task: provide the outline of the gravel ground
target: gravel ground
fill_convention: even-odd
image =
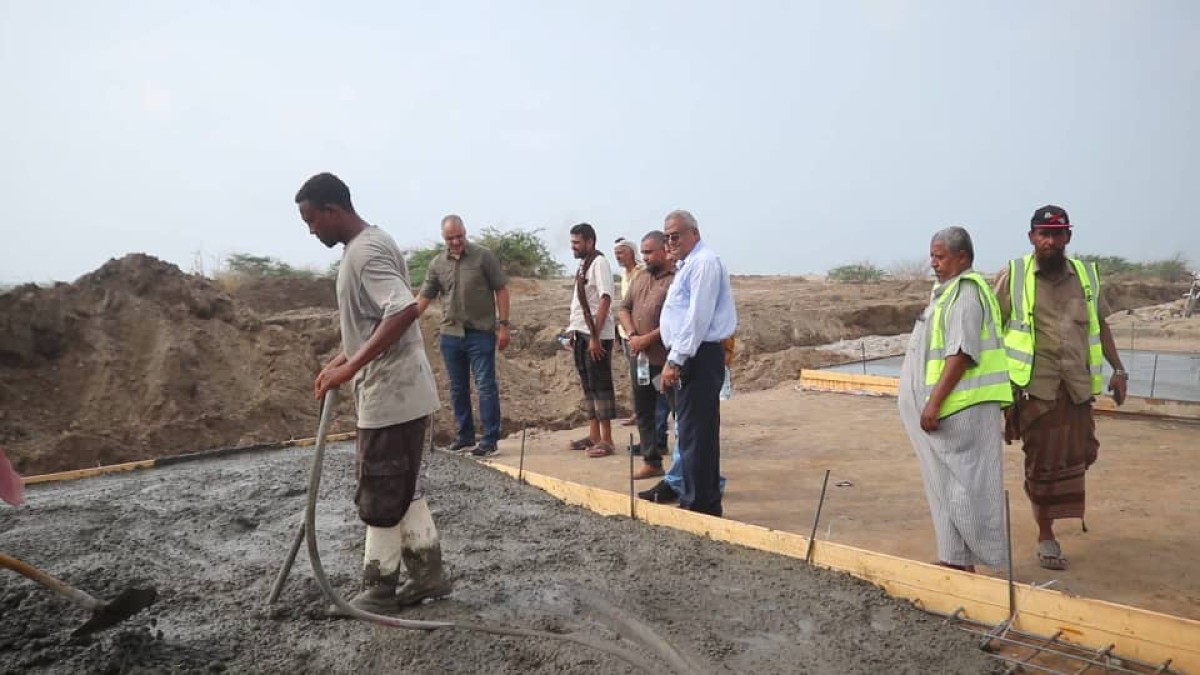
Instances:
[[[546,639],[497,637],[453,628],[421,633],[323,617],[323,602],[303,551],[276,607],[264,603],[302,513],[311,450],[291,449],[188,464],[139,473],[30,487],[25,507],[0,511],[0,550],[23,559],[100,598],[112,598],[130,585],[149,584],[159,588],[158,603],[138,616],[91,638],[71,639],[70,632],[87,618],[84,611],[14,574],[0,572],[0,673],[157,673],[161,672],[342,673],[639,673],[624,661],[581,645]],[[802,562],[563,505],[555,499],[464,458],[436,454],[426,458],[424,482],[456,589],[450,598],[408,610],[405,618],[492,623],[583,635],[630,650],[655,663],[655,672],[671,672],[641,641],[625,639],[589,598],[596,595],[668,641],[703,673],[984,673],[998,670],[969,637],[849,576],[806,567]],[[357,590],[363,528],[353,512],[352,446],[336,444],[329,449],[317,522],[324,563],[334,585],[347,595]]]

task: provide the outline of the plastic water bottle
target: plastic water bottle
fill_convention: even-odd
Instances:
[[[644,351],[638,354],[636,364],[637,381],[640,386],[650,385],[650,366],[648,358]]]
[[[726,366],[724,374],[724,380],[719,393],[719,400],[730,400],[732,397],[732,391],[731,376],[729,368]]]

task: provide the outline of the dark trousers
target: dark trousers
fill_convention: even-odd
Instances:
[[[720,407],[719,394],[724,378],[724,351],[719,342],[705,342],[687,362],[681,371],[681,385],[675,396],[675,410],[678,428],[678,438],[684,477],[684,490],[679,499],[680,506],[690,510],[717,516],[722,516],[720,481]]]
[[[641,385],[637,383],[636,371],[633,380],[633,390],[634,406],[638,427],[642,457],[645,464],[661,468],[666,447],[665,432],[660,440],[658,430],[658,408],[662,394],[651,384]],[[661,373],[663,367],[650,364],[650,377],[652,381]]]

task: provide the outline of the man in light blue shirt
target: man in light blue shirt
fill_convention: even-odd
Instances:
[[[664,230],[668,248],[677,261],[676,277],[668,293],[661,316],[660,333],[669,354],[661,379],[664,392],[674,391],[679,449],[684,478],[679,504],[683,508],[716,516],[722,516],[720,481],[720,448],[719,443],[720,409],[719,394],[724,378],[724,350],[720,341],[732,336],[737,327],[737,318],[728,271],[717,254],[702,242],[696,219],[688,211],[676,210],[666,216]]]

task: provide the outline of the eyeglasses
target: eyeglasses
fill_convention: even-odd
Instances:
[[[679,241],[684,234],[681,232],[676,232],[674,233],[668,233],[664,235],[664,240],[671,243],[675,243]]]

